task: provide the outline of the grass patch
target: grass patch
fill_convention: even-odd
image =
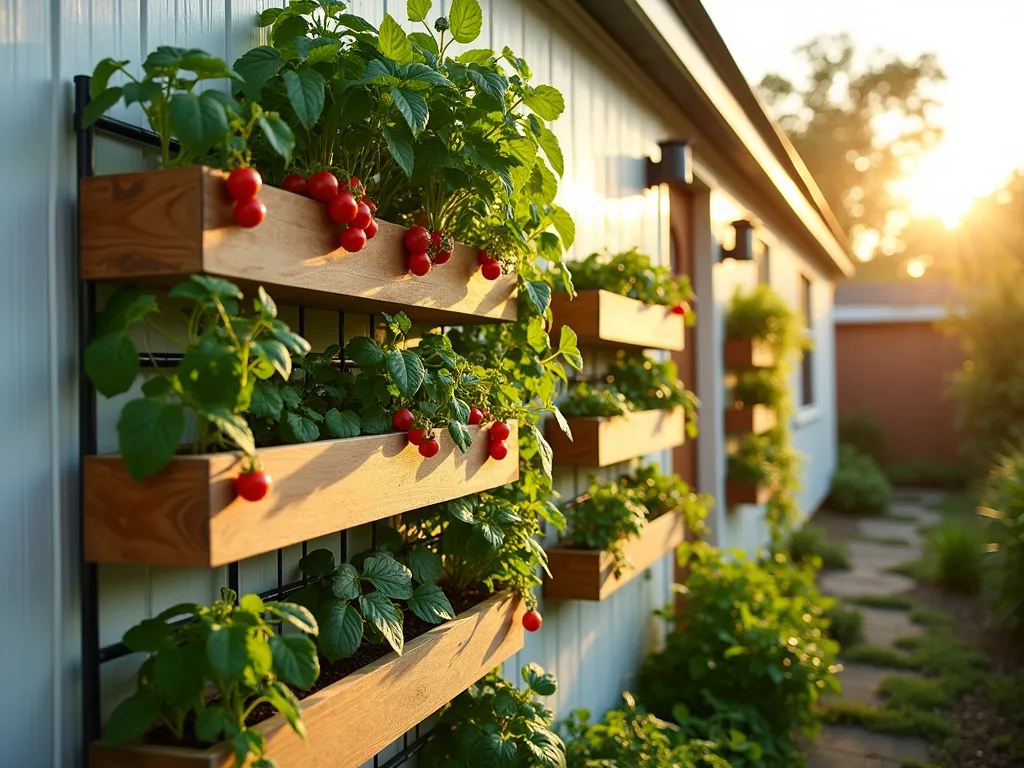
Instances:
[[[913,759],[906,759],[900,762],[900,768],[940,768],[932,763],[923,763]]]
[[[884,546],[892,546],[896,547],[900,546],[907,547],[911,546],[911,541],[902,537],[886,537],[864,536],[862,535],[855,538],[856,541],[878,544]]]
[[[850,599],[849,602],[866,607],[896,610],[911,610],[914,606],[913,601],[908,597],[904,595],[865,595],[856,597]]]
[[[1012,676],[991,675],[986,680],[986,684],[989,695],[1002,715],[1011,721],[1019,725],[1024,724],[1024,670]]]
[[[821,714],[822,721],[829,724],[859,725],[875,732],[901,736],[918,736],[928,740],[944,740],[952,738],[955,734],[954,727],[943,718],[921,710],[871,706],[839,701],[828,706]]]
[[[931,580],[934,576],[934,567],[926,558],[915,558],[893,566],[887,569],[887,572],[906,576],[920,582],[926,582]]]
[[[836,603],[833,607],[827,610],[825,615],[829,622],[828,635],[838,642],[843,648],[856,646],[863,641],[863,616],[861,612],[842,603]]]
[[[909,514],[893,513],[887,513],[880,518],[882,519],[894,522],[913,523],[919,523],[920,520],[917,516]]]
[[[951,616],[945,612],[929,609],[920,606],[916,606],[911,609],[910,618],[913,623],[923,627],[936,629],[947,628],[951,626],[953,621]]]
[[[873,666],[901,669],[916,670],[922,669],[920,664],[906,654],[889,647],[865,643],[848,648],[843,654],[844,661],[867,664]]]
[[[886,703],[901,708],[911,708],[925,710],[946,710],[952,708],[958,693],[940,679],[923,678],[900,675],[894,675],[883,678],[878,692],[886,699]]]
[[[977,498],[972,494],[962,493],[946,496],[939,500],[928,505],[929,509],[939,512],[944,517],[963,517],[973,519],[977,505]]]
[[[809,523],[792,533],[789,539],[787,549],[792,560],[797,563],[802,563],[813,557],[821,558],[823,568],[848,570],[851,566],[850,553],[841,543],[830,541],[824,527]]]

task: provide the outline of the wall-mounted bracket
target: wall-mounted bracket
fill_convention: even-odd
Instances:
[[[648,156],[646,161],[645,188],[654,187],[664,183],[677,186],[689,186],[693,182],[691,146],[689,140],[673,140],[658,143],[661,150],[661,160],[656,162]]]

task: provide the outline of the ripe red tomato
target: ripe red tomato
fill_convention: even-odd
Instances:
[[[478,264],[483,265],[491,261],[491,259],[486,249],[477,249],[477,256]]]
[[[347,224],[351,223],[356,219],[358,212],[358,204],[353,196],[347,192],[342,192],[333,197],[328,203],[328,213],[331,219],[338,223]]]
[[[489,448],[489,454],[492,459],[499,461],[505,459],[509,449],[507,443],[503,440],[498,441],[491,441]]]
[[[408,430],[408,437],[409,443],[419,446],[426,436],[426,430],[418,428],[412,428]]]
[[[364,228],[364,232],[366,235],[367,240],[371,239],[377,234],[378,228],[376,219],[371,218],[369,224]]]
[[[262,179],[259,173],[253,168],[235,168],[227,177],[226,186],[229,196],[236,201],[250,200],[256,197],[262,187]]]
[[[282,184],[282,189],[289,192],[307,197],[308,191],[308,182],[304,176],[297,174],[290,174],[283,179]]]
[[[432,437],[419,443],[418,450],[421,456],[428,458],[435,456],[439,451],[439,442],[434,438]]]
[[[361,250],[365,246],[367,239],[365,232],[361,229],[350,226],[342,231],[339,236],[339,243],[342,248],[350,253],[355,253]]]
[[[475,425],[480,424],[483,420],[483,411],[475,406],[471,406],[468,421],[469,425]]]
[[[308,180],[308,194],[315,199],[324,202],[328,202],[334,198],[338,193],[338,181],[334,174],[327,171],[320,171],[312,175]]]
[[[243,472],[236,477],[235,482],[236,494],[247,501],[259,501],[266,496],[272,483],[272,479],[266,471],[260,470]]]
[[[404,407],[394,412],[392,419],[393,428],[399,431],[408,432],[414,423],[414,416],[409,409]]]
[[[443,264],[447,262],[451,259],[452,251],[440,250],[435,253],[433,260],[433,264]]]
[[[501,264],[495,259],[490,259],[489,261],[481,266],[481,272],[487,280],[497,280],[502,274]]]
[[[426,229],[421,226],[415,226],[406,231],[404,238],[404,242],[406,249],[412,254],[425,253],[429,244],[429,235]]]
[[[348,184],[349,190],[354,193],[361,189],[362,185],[359,179],[353,175],[354,176],[350,176]]]
[[[428,256],[424,253],[414,253],[408,257],[407,264],[409,269],[414,275],[423,276],[429,272],[431,267],[431,262]]]
[[[370,209],[372,217],[376,215],[377,205],[375,201],[370,197],[364,196],[361,201],[366,203]]]
[[[442,243],[443,237],[443,232],[439,230],[430,230],[430,238],[432,245],[436,248],[440,248]]]
[[[671,313],[682,316],[686,314],[687,309],[686,304],[680,303],[671,308]]]
[[[369,207],[363,202],[359,202],[357,208],[357,212],[351,222],[351,226],[361,229],[365,229],[372,220],[372,214]]]
[[[257,198],[239,201],[234,204],[233,216],[237,224],[244,228],[252,228],[257,226],[264,220],[266,213],[266,206]]]
[[[490,428],[489,433],[490,439],[495,442],[507,440],[511,432],[510,427],[506,422],[496,421]]]
[[[535,632],[540,629],[543,620],[541,614],[535,610],[532,610],[525,613],[522,620],[524,628],[530,632]]]

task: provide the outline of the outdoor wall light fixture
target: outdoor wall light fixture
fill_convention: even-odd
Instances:
[[[731,224],[735,232],[735,243],[732,249],[721,248],[721,261],[730,258],[739,261],[750,261],[755,258],[754,249],[754,231],[755,225],[749,220],[742,219],[735,221]]]
[[[671,185],[686,186],[692,184],[693,180],[692,167],[692,154],[689,140],[672,140],[658,143],[661,150],[661,160],[656,162],[648,156],[646,163],[646,174],[645,187],[654,187],[663,183]]]

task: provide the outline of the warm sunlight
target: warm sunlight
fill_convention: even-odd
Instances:
[[[933,216],[939,218],[948,229],[956,228],[971,206],[975,198],[991,190],[992,181],[989,174],[966,158],[959,157],[945,144],[922,157],[916,170],[906,178],[893,183],[893,190],[899,194],[906,196],[911,213],[916,216]]]

